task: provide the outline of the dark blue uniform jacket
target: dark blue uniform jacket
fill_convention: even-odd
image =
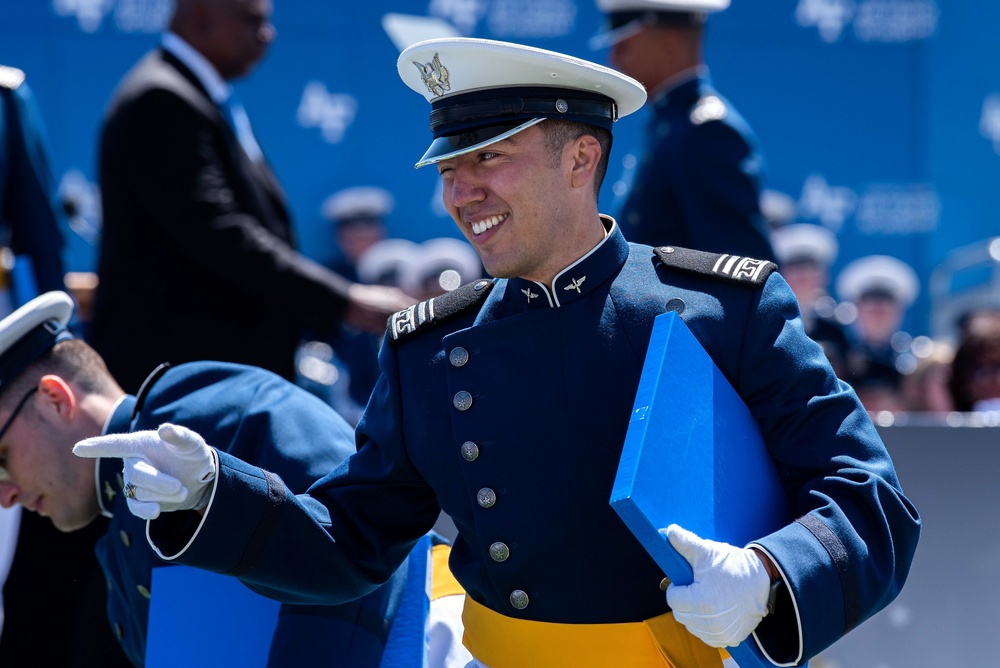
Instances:
[[[342,601],[365,593],[387,577],[444,508],[459,529],[449,564],[460,583],[476,601],[514,618],[569,623],[610,623],[642,620],[668,611],[658,568],[610,507],[609,499],[653,322],[670,302],[745,402],[759,425],[799,519],[759,541],[781,567],[792,596],[757,630],[770,656],[792,663],[814,655],[895,598],[906,577],[919,534],[919,517],[902,491],[888,453],[853,390],[835,376],[820,347],[804,334],[794,295],[778,273],[766,273],[769,265],[677,250],[675,267],[647,246],[630,244],[616,227],[595,250],[557,276],[551,288],[519,279],[477,282],[461,293],[489,292],[488,296],[446,318],[444,302],[424,303],[395,317],[380,354],[382,376],[358,428],[359,452],[304,496],[295,497],[265,472],[222,452],[220,480],[212,508],[196,538],[178,525],[184,518],[164,516],[150,524],[151,539],[163,555],[218,572],[238,571],[245,582],[283,600],[299,602]],[[311,555],[302,567],[288,568],[287,557],[294,552]],[[240,559],[251,550],[257,557],[248,573]]]

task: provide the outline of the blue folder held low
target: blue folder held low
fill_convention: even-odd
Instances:
[[[693,581],[691,565],[673,549],[659,530],[674,522],[702,537],[741,546],[772,532],[791,521],[791,508],[758,427],[746,406],[686,325],[675,313],[669,312],[656,317],[611,498],[611,505],[671,581],[682,586]],[[751,636],[739,646],[727,649],[741,668],[770,666]]]
[[[280,604],[253,592],[233,577],[179,565],[154,568],[147,637],[146,668],[173,668],[193,665],[262,668],[267,666],[272,637],[277,626]],[[407,579],[398,610],[389,633],[380,665],[384,668],[426,668],[428,647],[426,625],[429,608],[430,559],[431,541],[426,535],[416,545],[409,557]]]

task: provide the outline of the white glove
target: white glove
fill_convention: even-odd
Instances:
[[[123,458],[123,476],[128,507],[135,516],[148,520],[155,519],[162,512],[202,508],[207,505],[210,488],[217,472],[217,463],[213,451],[198,434],[184,427],[166,423],[153,430],[88,438],[77,443],[72,450],[76,456],[92,458],[107,457]]]
[[[761,560],[753,550],[704,539],[672,523],[665,532],[670,543],[693,567],[693,583],[686,586],[670,585],[666,593],[667,601],[677,621],[685,625],[690,632],[708,645],[714,647],[736,646],[746,639],[764,617],[770,589],[770,578]]]

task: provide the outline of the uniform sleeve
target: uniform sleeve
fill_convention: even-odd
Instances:
[[[384,345],[380,354],[381,377],[358,430],[359,451],[303,494],[296,497],[278,476],[220,451],[220,470],[212,499],[200,524],[190,513],[168,513],[148,524],[148,539],[161,558],[237,577],[260,594],[288,603],[336,605],[363,596],[388,579],[399,567],[421,536],[431,530],[440,513],[436,497],[407,459],[399,425],[399,397],[394,350]]]
[[[774,557],[786,579],[791,597],[776,615],[766,618],[755,633],[765,651],[778,665],[798,665],[804,658],[814,656],[896,598],[906,579],[919,536],[920,522],[916,509],[904,495],[887,450],[853,390],[835,376],[820,347],[804,334],[793,294],[779,273],[771,276],[745,321],[739,376],[732,381],[762,428],[763,436],[774,458],[798,519],[756,542]]]

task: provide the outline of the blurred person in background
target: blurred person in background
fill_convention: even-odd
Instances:
[[[847,362],[848,371],[846,380],[854,387],[868,411],[901,411],[905,409],[905,401],[902,394],[902,372],[897,364],[900,353],[907,352],[912,338],[901,329],[906,313],[919,294],[919,281],[915,271],[908,264],[894,257],[882,255],[869,255],[854,260],[843,268],[836,279],[836,291],[841,300],[853,304],[857,315],[849,325],[852,336],[852,343]]]
[[[593,48],[608,46],[611,65],[642,83],[648,92],[647,104],[652,107],[632,185],[617,219],[627,240],[654,246],[673,245],[706,251],[735,254],[772,261],[774,257],[760,208],[765,162],[752,129],[730,102],[713,87],[702,53],[708,15],[728,8],[730,0],[597,0],[597,6],[607,15],[607,31],[592,40]]]
[[[326,263],[329,268],[352,280],[357,280],[357,263],[362,255],[373,245],[387,237],[386,217],[391,213],[394,207],[394,199],[391,193],[381,188],[373,186],[357,186],[338,191],[324,200],[321,209],[323,217],[333,226],[337,247],[336,256]]]
[[[21,262],[30,270],[15,276],[30,284],[26,286],[13,286],[15,292],[25,296],[12,300],[12,306],[18,306],[42,291],[62,289],[64,271],[62,257],[64,242],[59,224],[60,219],[54,182],[48,159],[44,125],[24,72],[16,68],[0,65],[0,244],[13,255],[14,267],[5,262],[3,268],[3,288],[11,289],[9,271]],[[9,304],[0,317],[11,312]]]
[[[774,229],[771,233],[771,242],[776,255],[779,270],[795,294],[800,308],[804,327],[808,335],[822,346],[839,377],[844,378],[847,372],[847,361],[849,346],[849,337],[845,327],[836,318],[836,300],[829,294],[830,282],[830,269],[837,256],[839,245],[835,234],[826,227],[814,224],[792,223]]]
[[[466,241],[453,238],[443,237],[423,241],[421,245],[416,261],[404,266],[400,285],[407,293],[423,300],[442,295],[470,282],[484,276],[484,270],[480,259],[474,248]]]
[[[291,380],[295,378],[295,354],[305,330],[330,334],[343,322],[367,331],[382,332],[388,315],[414,301],[395,288],[359,285],[299,253],[285,196],[254,135],[246,112],[229,82],[250,74],[275,37],[270,0],[178,0],[160,46],[145,56],[123,79],[109,104],[100,138],[100,182],[104,217],[91,341],[126,390],[135,391],[156,365],[211,359],[263,367]],[[143,346],[134,345],[133,332],[144,331]]]
[[[352,424],[356,423],[365,407],[379,375],[377,357],[382,336],[343,326],[333,338],[317,337],[303,343],[297,354],[297,364],[299,383],[325,400]],[[357,280],[360,284],[400,288],[408,266],[416,262],[422,247],[414,241],[398,238],[385,238],[372,244],[360,254],[353,268]]]
[[[308,330],[296,356],[298,383],[327,401],[352,424],[356,422],[367,401],[378,375],[377,356],[381,335],[342,322],[331,334]],[[335,237],[335,247],[325,263],[327,267],[350,280],[364,284],[397,287],[399,282],[389,280],[371,280],[370,276],[360,279],[358,273],[358,262],[373,247],[385,239],[387,233],[386,218],[394,209],[394,198],[387,190],[373,186],[356,186],[337,191],[325,199],[321,206],[322,217],[331,224]]]
[[[905,403],[905,410],[909,412],[926,413],[945,413],[954,411],[955,407],[950,388],[951,370],[955,352],[954,346],[946,342],[927,339],[927,349],[917,356],[917,364],[912,372],[904,375],[902,381],[902,391]]]
[[[956,410],[966,412],[1000,411],[1000,311],[985,310],[974,314],[965,319],[963,333],[957,345],[951,367],[951,376],[948,387]]]

